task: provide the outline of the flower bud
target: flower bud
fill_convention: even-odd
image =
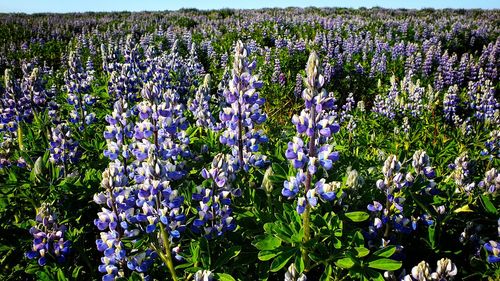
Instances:
[[[266,193],[266,194],[270,195],[272,193],[273,187],[272,182],[270,178],[273,174],[272,168],[270,165],[266,170],[265,174],[264,175],[262,183],[262,187]]]

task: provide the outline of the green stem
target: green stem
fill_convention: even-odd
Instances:
[[[160,231],[162,240],[164,247],[165,252],[164,254],[160,251],[158,251],[162,260],[164,261],[168,268],[170,272],[171,276],[174,281],[178,280],[173,263],[172,258],[172,256],[170,248],[170,243],[167,234],[163,225],[160,225]]]
[[[23,135],[22,131],[21,124],[18,123],[17,132],[17,136],[18,144],[20,151],[23,151],[24,147],[23,142]]]
[[[272,200],[271,195],[270,193],[266,191],[267,202],[269,209],[271,215],[273,212]]]
[[[305,244],[311,239],[310,228],[310,209],[311,207],[309,203],[306,198],[306,206],[305,210],[303,214],[303,221],[304,233],[303,244]],[[314,132],[309,141],[309,147],[308,151],[309,157],[316,157],[315,148],[315,134]],[[307,170],[305,185],[305,196],[308,192],[311,187],[312,177],[311,173]],[[308,270],[309,264],[308,252],[305,246],[302,250],[302,256],[305,266],[305,272],[309,271]],[[315,107],[314,104],[311,108],[311,117],[313,124],[313,129],[316,125],[316,121],[315,123],[316,117]]]
[[[165,253],[163,254],[161,250],[157,251],[163,261],[167,266],[170,272],[173,281],[177,281],[178,280],[175,269],[173,264],[172,255],[171,251],[169,238],[165,229],[165,227],[161,222],[159,223],[160,229],[160,233]],[[155,129],[154,130],[153,135],[155,147],[158,148],[158,134],[157,125],[154,119],[153,121],[153,125]],[[162,193],[158,192],[156,199],[156,204],[158,209],[160,208],[161,204],[160,205]],[[157,109],[155,106],[155,112]],[[156,161],[153,161],[154,165]]]
[[[238,153],[239,163],[240,161],[239,169],[240,171],[243,170],[244,166],[243,153],[243,127],[242,123],[241,100],[243,98],[240,97],[239,101],[238,99]]]
[[[305,210],[303,214],[303,221],[304,233],[303,244],[307,243],[310,239],[311,238],[310,229],[310,205],[306,203],[306,207]],[[307,250],[304,246],[302,249],[302,258],[304,262],[305,266],[304,272],[305,271],[306,273],[309,269],[309,261],[308,252]]]
[[[185,280],[191,280],[192,276],[193,278],[193,273],[189,273],[189,274]],[[199,263],[197,262],[195,262],[193,266],[195,267],[195,268],[199,266]]]

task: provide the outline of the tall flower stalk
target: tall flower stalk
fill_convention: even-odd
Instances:
[[[306,68],[307,78],[304,82],[305,88],[302,93],[305,104],[305,108],[301,111],[300,115],[294,115],[292,121],[296,128],[298,133],[288,145],[286,152],[286,158],[292,161],[294,168],[298,170],[297,175],[284,182],[284,187],[282,191],[282,195],[289,198],[294,198],[297,194],[302,193],[297,202],[297,211],[303,218],[304,236],[303,240],[304,244],[311,239],[310,222],[310,210],[318,204],[318,197],[324,201],[333,201],[336,197],[336,191],[339,186],[336,182],[327,183],[325,178],[315,179],[315,175],[319,175],[319,169],[330,170],[333,164],[339,157],[339,153],[333,150],[333,146],[328,143],[333,133],[339,132],[339,126],[335,119],[335,101],[333,94],[329,93],[323,88],[324,78],[320,71],[319,59],[315,52],[312,52],[308,60]],[[303,250],[303,260],[308,263],[308,252]]]
[[[115,104],[113,114],[105,118],[109,123],[104,134],[108,145],[104,153],[112,161],[103,174],[103,186],[105,191],[95,196],[94,201],[101,205],[105,205],[94,223],[101,231],[101,238],[97,242],[98,250],[104,252],[100,272],[107,273],[102,279],[109,280],[124,275],[123,267],[142,273],[146,271],[158,255],[167,267],[173,280],[177,280],[173,259],[172,241],[179,238],[184,229],[185,216],[182,211],[184,199],[170,183],[184,177],[183,157],[191,157],[188,148],[189,140],[184,131],[187,127],[187,120],[183,117],[184,107],[179,101],[178,93],[162,84],[149,81],[144,86],[141,93],[142,101],[129,110],[125,99],[118,100]],[[124,237],[136,241],[145,236],[155,237],[145,249],[126,249],[122,241]],[[133,119],[137,120],[132,128]]]
[[[256,66],[256,61],[250,63],[248,59],[248,51],[244,46],[242,42],[238,41],[235,47],[234,59],[232,73],[232,78],[229,83],[229,88],[225,90],[224,95],[228,106],[223,108],[219,115],[219,117],[225,128],[220,138],[221,143],[232,147],[232,153],[238,160],[238,169],[248,170],[250,165],[261,167],[265,164],[265,157],[256,153],[261,143],[267,142],[267,137],[263,135],[262,131],[256,129],[255,126],[260,124],[267,120],[267,115],[263,113],[260,107],[264,104],[265,99],[259,97],[258,89],[262,87],[262,82],[258,80],[258,76],[252,76],[252,72]]]

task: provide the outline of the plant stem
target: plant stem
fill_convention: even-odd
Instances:
[[[389,220],[386,224],[384,235],[384,239],[387,240],[388,240],[390,232],[390,224]],[[386,216],[390,217],[390,211],[391,203],[388,198],[387,200],[386,198],[386,208],[388,212],[388,215]]]
[[[305,244],[309,241],[311,237],[310,230],[310,205],[307,199],[306,200],[306,205],[305,210],[303,214],[303,221],[304,233],[303,244]],[[309,145],[308,153],[310,158],[315,157],[315,130],[310,138]],[[306,197],[308,192],[311,187],[312,177],[311,173],[307,170],[305,185],[305,191]],[[305,271],[308,271],[309,264],[308,251],[303,247],[302,253],[302,257],[304,261],[305,267]],[[314,104],[311,107],[311,117],[314,130],[316,126],[316,114]]]
[[[243,147],[242,132],[243,128],[241,118],[242,120],[241,106],[241,102],[242,98],[241,96],[239,101],[238,99],[238,154],[240,165],[239,164],[239,169],[242,170],[244,165],[243,160]]]
[[[303,214],[303,221],[304,233],[303,244],[307,243],[310,239],[310,205],[306,203],[306,207],[305,210]],[[305,266],[304,272],[305,271],[306,273],[309,269],[309,261],[308,252],[305,246],[302,250],[302,258],[304,262]]]
[[[165,227],[161,222],[157,224],[159,224],[160,228],[160,233],[165,253],[162,253],[161,249],[157,251],[163,261],[167,266],[171,274],[172,280],[176,281],[178,280],[173,263],[171,250],[169,238],[165,229],[166,225]],[[154,125],[153,135],[155,147],[157,150],[159,145],[158,140],[158,131],[157,124],[156,120],[153,120],[153,127]],[[156,197],[156,201],[157,209],[160,209],[162,198],[161,200],[162,193],[158,192]],[[154,163],[153,168],[156,163],[156,159],[155,157],[153,163]],[[155,111],[157,111],[156,103],[155,105]]]
[[[162,240],[164,247],[165,252],[164,254],[159,251],[160,255],[160,256],[167,266],[170,272],[171,276],[174,281],[177,281],[178,279],[173,265],[172,256],[170,248],[170,243],[166,232],[164,226],[160,224],[160,231]]]
[[[17,131],[17,136],[18,144],[20,151],[23,151],[24,147],[23,142],[23,135],[21,126],[18,122]]]
[[[268,192],[266,192],[267,202],[269,208],[270,214],[273,214],[273,210],[271,194]]]

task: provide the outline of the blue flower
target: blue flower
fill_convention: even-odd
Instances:
[[[43,267],[47,262],[47,257],[55,257],[56,261],[60,263],[65,261],[66,256],[70,253],[71,242],[69,240],[65,240],[64,236],[66,231],[66,226],[59,226],[56,222],[55,215],[50,212],[49,207],[44,203],[37,213],[36,220],[38,225],[31,228],[29,233],[33,235],[33,240],[32,249],[25,254],[27,258],[32,259],[38,258],[38,264]]]
[[[489,263],[493,263],[500,262],[500,243],[499,243],[495,241],[489,241],[489,242],[484,244],[484,248],[486,249],[488,253],[488,257],[487,260]]]
[[[228,89],[225,89],[224,94],[227,107],[222,108],[219,114],[219,118],[224,128],[220,139],[221,143],[230,146],[238,165],[238,169],[248,170],[250,164],[261,166],[265,165],[265,156],[256,153],[260,144],[267,141],[267,137],[263,137],[263,132],[255,129],[255,125],[260,124],[266,121],[267,115],[263,113],[261,107],[265,101],[257,91],[262,85],[257,76],[252,76],[252,72],[256,66],[256,62],[249,63],[248,54],[249,50],[244,47],[242,42],[238,41],[235,46],[234,53],[234,62],[232,72],[232,77],[229,81]]]
[[[367,207],[368,210],[372,212],[380,212],[383,208],[382,204],[377,201],[373,201],[373,204],[369,204]]]
[[[327,201],[331,201],[335,199],[336,197],[336,192],[340,187],[340,182],[337,182],[325,183],[325,179],[322,179],[315,184],[315,188],[317,192],[323,200]]]

